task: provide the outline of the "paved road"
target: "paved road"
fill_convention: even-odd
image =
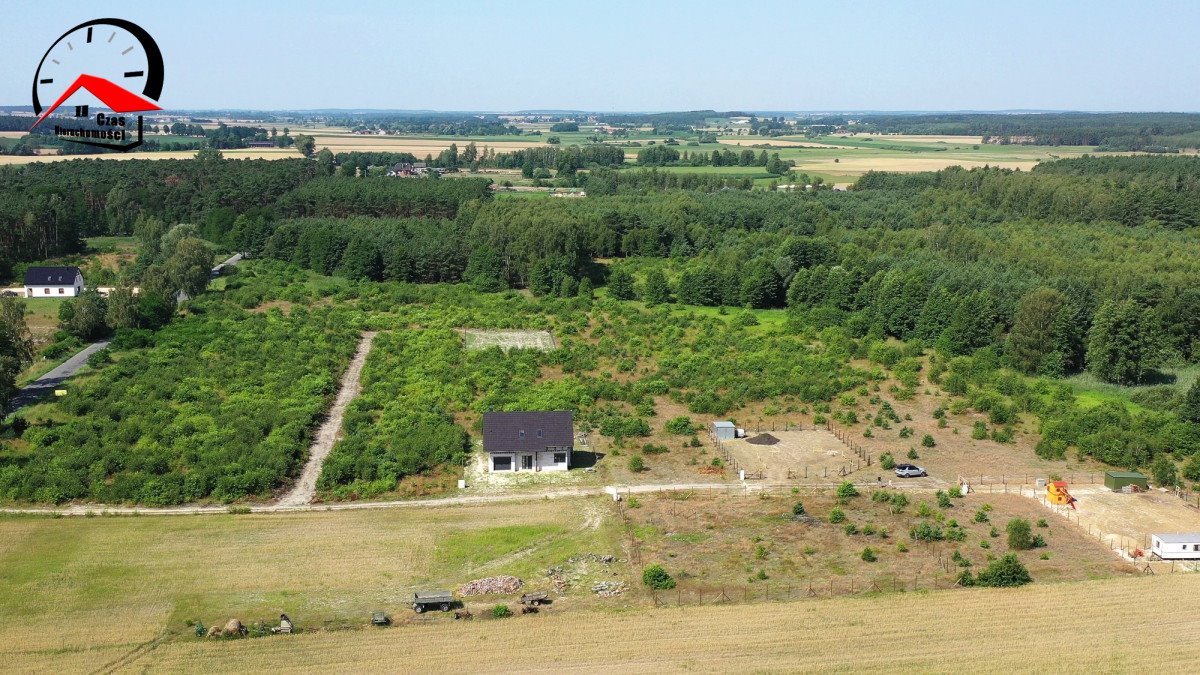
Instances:
[[[109,343],[108,339],[93,343],[58,366],[22,389],[20,393],[11,401],[7,412],[12,412],[22,407],[36,402],[59,387],[63,381],[72,376],[87,363],[88,358],[96,352],[106,348]]]

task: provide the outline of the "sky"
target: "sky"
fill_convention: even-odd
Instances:
[[[83,21],[111,16],[137,22],[153,36],[164,54],[165,78],[160,104],[167,109],[415,109],[489,111],[564,109],[598,111],[737,110],[778,111],[931,110],[1063,110],[1200,111],[1200,2],[1075,0],[937,1],[652,1],[551,2],[425,0],[260,2],[217,0],[202,3],[6,0],[0,39],[0,105],[29,105],[35,70],[44,53],[61,34]]]

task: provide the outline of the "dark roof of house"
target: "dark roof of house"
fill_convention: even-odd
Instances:
[[[73,285],[80,272],[79,268],[74,266],[66,266],[62,267],[28,267],[25,274],[24,285],[31,286],[54,285]]]
[[[485,412],[483,416],[483,429],[484,449],[489,452],[532,451],[543,450],[548,447],[573,447],[573,422],[572,413],[567,411],[535,411],[533,412]]]

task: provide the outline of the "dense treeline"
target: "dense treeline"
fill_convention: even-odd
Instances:
[[[333,117],[329,121],[330,126],[348,126],[357,131],[382,130],[393,133],[410,134],[427,134],[447,136],[470,136],[519,135],[523,132],[519,128],[496,115],[468,115],[451,113],[431,114],[387,113],[368,113]]]
[[[0,167],[0,275],[7,275],[7,267],[17,261],[40,260],[82,250],[82,237],[110,234],[129,235],[138,216],[151,216],[172,224],[181,222],[203,224],[209,220],[217,231],[230,227],[235,214],[273,205],[278,198],[316,176],[317,164],[302,160],[210,160],[132,160],[116,162],[92,159]]]
[[[1018,114],[940,113],[915,115],[874,115],[856,116],[855,130],[888,133],[953,135],[971,135],[993,137],[995,142],[1021,142],[1042,145],[1081,145],[1100,146],[1108,150],[1168,150],[1173,147],[1200,147],[1200,114],[1190,113],[1052,113]],[[842,116],[818,120],[822,123],[844,125],[848,120]]]
[[[262,253],[269,257],[289,262],[328,275],[337,274],[348,278],[375,281],[386,280],[425,283],[461,280],[466,261],[457,227],[453,221],[426,219],[376,219],[358,217],[345,219],[321,218],[281,221],[262,246]]]
[[[335,177],[311,181],[281,197],[277,206],[279,213],[285,216],[321,216],[344,217],[354,215],[431,218],[453,218],[464,203],[473,200],[487,200],[490,196],[489,181],[485,179],[423,180],[397,180],[384,177],[351,180]]]

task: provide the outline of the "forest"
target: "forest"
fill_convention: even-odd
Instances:
[[[1128,468],[1178,462],[1185,479],[1199,481],[1200,385],[1184,389],[1173,378],[1200,361],[1200,247],[1195,222],[1199,161],[1190,157],[1153,156],[1062,159],[1028,172],[954,168],[927,174],[866,174],[850,192],[734,190],[671,182],[655,170],[582,171],[588,199],[493,199],[486,179],[391,180],[345,176],[336,158],[264,163],[207,158],[174,166],[169,162],[77,163],[44,178],[52,185],[86,186],[94,200],[42,192],[47,203],[78,220],[66,239],[46,225],[34,254],[92,232],[133,231],[144,245],[135,273],[154,298],[189,284],[195,298],[164,328],[153,307],[131,307],[112,350],[116,358],[87,383],[87,395],[56,404],[67,419],[24,431],[27,454],[0,460],[0,488],[9,500],[56,501],[84,498],[153,503],[262,497],[283,486],[297,468],[312,426],[365,325],[387,330],[365,372],[365,387],[321,480],[322,491],[339,498],[386,493],[401,478],[461,460],[481,411],[539,405],[574,410],[585,424],[615,438],[645,434],[656,396],[667,396],[698,416],[732,414],[752,402],[783,399],[826,408],[842,393],[882,375],[849,367],[854,358],[925,377],[992,422],[995,438],[1010,438],[1021,416],[1034,416],[1040,428],[1037,454],[1052,460],[1078,454]],[[563,345],[553,352],[466,352],[452,328],[551,328]],[[207,262],[179,243],[197,235],[261,259],[206,294],[199,278]],[[1124,399],[1083,406],[1066,378],[1080,374],[1135,392]],[[226,455],[215,455],[221,428],[260,424]],[[9,218],[39,201],[35,193],[5,187]],[[147,441],[126,459],[113,456],[127,434],[145,434]],[[241,411],[216,403],[239,391],[257,402]],[[116,188],[139,191],[125,209],[109,208]],[[39,170],[34,164],[12,172],[15,183],[31,187]],[[782,309],[783,321],[759,327],[758,309]],[[20,331],[8,331],[0,350],[20,350]],[[708,305],[725,318],[674,311]],[[200,363],[226,342],[219,361],[201,373]],[[565,377],[547,382],[537,373],[553,367]],[[263,169],[251,191],[240,181]],[[189,424],[165,424],[164,409]],[[401,427],[415,429],[410,440],[391,432]],[[261,311],[282,302],[290,312]],[[231,384],[210,395],[222,377]],[[64,315],[65,330],[80,321]]]

